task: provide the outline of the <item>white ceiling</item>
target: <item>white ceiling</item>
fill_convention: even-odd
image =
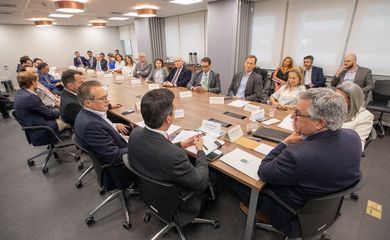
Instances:
[[[205,10],[207,9],[207,2],[211,2],[213,0],[204,0],[200,3],[189,5],[182,5],[170,3],[169,0],[86,0],[86,11],[83,13],[74,14],[74,16],[68,19],[52,18],[59,25],[82,26],[87,26],[89,20],[98,19],[96,18],[105,19],[111,17],[120,16],[124,13],[135,11],[133,8],[138,5],[155,5],[159,7],[157,11],[157,17],[165,17]],[[55,7],[54,0],[0,0],[0,24],[28,24],[33,25],[33,22],[27,19],[34,18],[48,17],[49,13],[62,13],[55,11]],[[134,17],[130,17],[130,20],[120,21],[108,21],[106,26],[117,26],[129,24],[134,21]]]

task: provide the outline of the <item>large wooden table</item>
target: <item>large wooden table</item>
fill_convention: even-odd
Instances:
[[[179,126],[183,129],[197,129],[205,119],[215,118],[232,124],[232,127],[239,124],[244,132],[244,136],[246,136],[246,124],[249,123],[250,112],[246,111],[242,108],[240,108],[226,105],[233,100],[225,100],[225,104],[221,105],[209,104],[209,97],[214,96],[223,96],[206,92],[192,92],[192,97],[180,98],[179,92],[188,91],[186,88],[178,87],[169,89],[175,94],[175,101],[176,109],[184,109],[184,118],[179,118],[175,119],[174,124]],[[131,79],[127,78],[117,81],[114,74],[114,78],[105,78],[102,76],[88,75],[87,80],[97,79],[109,88],[109,98],[112,103],[118,103],[123,104],[121,108],[110,110],[113,114],[129,122],[134,124],[143,120],[140,112],[136,107],[136,102],[140,102],[143,95],[149,91],[147,83],[142,80],[140,84],[131,84]],[[220,160],[216,160],[209,163],[210,166],[251,188],[251,194],[249,208],[244,239],[252,239],[254,232],[256,208],[259,192],[263,188],[265,184],[262,180],[257,181]],[[226,154],[236,148],[239,148],[261,158],[265,157],[262,154],[234,143],[226,141],[225,145],[220,149]],[[246,116],[248,118],[242,119],[233,118],[223,114],[226,110]],[[290,112],[276,110],[275,117],[281,120]],[[269,105],[252,102],[255,105],[259,105],[264,108],[267,117]],[[124,115],[120,114],[129,109],[136,109],[135,113]],[[260,142],[273,146],[277,144],[263,140]],[[275,124],[267,127],[281,130]]]

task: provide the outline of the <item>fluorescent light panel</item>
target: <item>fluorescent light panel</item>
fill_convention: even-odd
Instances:
[[[112,17],[108,18],[108,20],[112,20],[119,21],[127,20],[130,18],[124,17]]]
[[[49,17],[58,18],[69,18],[73,16],[72,14],[59,14],[53,13],[49,15]]]
[[[129,12],[122,15],[127,16],[136,17],[137,15],[137,13],[135,12]]]
[[[203,0],[172,0],[169,2],[177,4],[188,5],[198,3],[203,2]]]

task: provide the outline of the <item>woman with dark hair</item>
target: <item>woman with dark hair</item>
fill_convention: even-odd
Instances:
[[[169,74],[167,69],[164,67],[163,66],[163,60],[159,58],[156,58],[154,62],[154,68],[146,79],[147,82],[152,82],[161,83],[167,78],[168,74]]]
[[[293,68],[293,59],[289,56],[288,56],[284,58],[280,66],[276,68],[272,76],[272,80],[274,81],[274,91],[276,92],[282,85],[286,83],[288,79],[288,75],[289,71]]]
[[[122,67],[125,66],[125,63],[122,56],[123,55],[117,54],[115,56],[115,68],[111,71],[118,73],[122,73]]]
[[[133,60],[130,55],[125,55],[125,64],[122,68],[122,74],[126,76],[132,76],[133,74],[133,72],[135,68],[135,64],[134,64]]]

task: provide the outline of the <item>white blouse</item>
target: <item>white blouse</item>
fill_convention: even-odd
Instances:
[[[135,64],[131,65],[133,66],[123,66],[122,69],[122,75],[127,76],[132,76],[133,74],[133,72],[135,68]]]
[[[271,95],[271,96],[281,104],[286,105],[295,105],[297,102],[298,96],[307,89],[306,88],[306,87],[302,85],[292,88],[287,89],[287,85],[283,85],[279,90]]]
[[[119,62],[117,60],[115,63],[115,69],[114,67],[113,71],[117,70],[121,70],[124,65],[125,67],[125,63],[123,60]]]

